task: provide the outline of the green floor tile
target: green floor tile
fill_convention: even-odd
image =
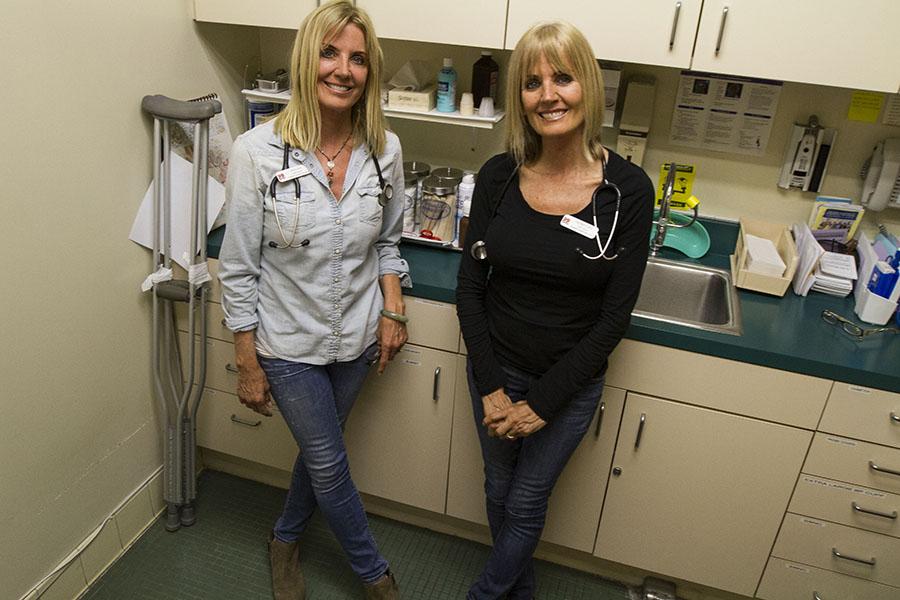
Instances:
[[[266,539],[284,501],[285,491],[218,472],[205,471],[199,480],[196,525],[170,534],[159,520],[82,597],[86,600],[267,600],[271,598]],[[461,600],[487,558],[489,550],[487,546],[380,517],[369,516],[373,534],[400,583],[404,600]],[[349,600],[363,597],[361,587],[323,518],[316,514],[302,540],[301,561],[308,584],[308,600]],[[628,600],[628,589],[617,583],[550,563],[536,561],[536,576],[538,581],[537,600]]]

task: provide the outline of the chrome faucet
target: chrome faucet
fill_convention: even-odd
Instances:
[[[669,163],[669,167],[663,189],[662,197],[660,201],[659,213],[657,218],[653,223],[656,227],[654,235],[652,237],[650,245],[650,256],[657,256],[663,246],[668,228],[679,228],[688,227],[693,224],[697,220],[698,212],[696,205],[693,208],[693,217],[690,222],[679,224],[670,220],[671,201],[675,191],[675,182],[678,165],[674,163]]]

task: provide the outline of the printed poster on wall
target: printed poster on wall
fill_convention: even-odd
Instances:
[[[672,144],[739,154],[762,155],[766,150],[782,87],[782,82],[744,77],[720,75],[688,71],[682,71],[677,92],[669,140]]]

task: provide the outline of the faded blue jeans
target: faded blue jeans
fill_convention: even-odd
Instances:
[[[357,359],[320,366],[261,357],[259,361],[268,379],[272,396],[298,444],[300,451],[294,467],[290,486],[282,514],[275,525],[274,534],[277,539],[289,543],[296,541],[306,527],[315,509],[319,507],[348,558],[354,572],[366,583],[373,583],[386,573],[389,565],[379,552],[369,527],[359,494],[350,476],[349,464],[343,439],[343,426],[356,399],[371,365],[376,361],[378,346],[372,345]]]
[[[492,600],[506,598],[513,600],[533,600],[535,591],[532,557],[544,526],[549,498],[557,479],[589,427],[603,391],[603,378],[593,379],[572,398],[568,405],[543,428],[532,435],[514,440],[490,437],[482,422],[484,415],[482,399],[474,384],[471,365],[468,364],[468,378],[473,410],[484,462],[486,506],[493,547],[482,573],[468,591],[467,600]],[[513,402],[522,401],[536,377],[504,366],[508,379],[504,390]]]

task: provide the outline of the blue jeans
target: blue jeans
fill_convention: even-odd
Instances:
[[[568,405],[543,428],[532,435],[514,440],[489,437],[483,422],[484,414],[482,399],[474,384],[471,365],[468,364],[468,379],[474,414],[484,461],[486,506],[493,547],[482,573],[468,591],[467,600],[491,600],[503,598],[518,600],[530,600],[534,597],[535,587],[532,556],[543,530],[550,495],[559,476],[588,429],[601,397],[603,386],[603,378],[593,379],[572,398]],[[538,378],[514,369],[505,368],[508,378],[505,391],[513,402],[523,400],[531,384]]]
[[[371,534],[359,494],[350,476],[349,465],[342,434],[343,426],[361,388],[370,367],[376,359],[377,346],[373,345],[355,360],[320,366],[261,357],[259,361],[266,374],[271,390],[271,394],[300,448],[283,511],[274,528],[274,536],[285,543],[295,542],[305,529],[316,507],[320,509],[349,559],[353,571],[366,583],[372,583],[384,575],[388,568],[387,562],[381,555]]]

